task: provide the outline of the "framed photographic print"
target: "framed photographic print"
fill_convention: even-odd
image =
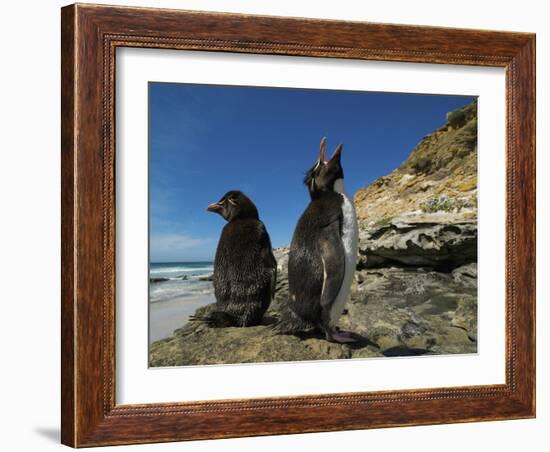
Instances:
[[[62,443],[76,447],[522,418],[535,416],[535,38],[533,34],[75,4],[62,9]]]

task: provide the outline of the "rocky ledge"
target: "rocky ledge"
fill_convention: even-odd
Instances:
[[[446,271],[471,262],[475,262],[477,257],[477,224],[475,220],[465,219],[463,214],[448,213],[444,212],[430,213],[415,212],[398,216],[377,225],[364,227],[360,232],[359,269],[364,268],[385,267],[395,265],[430,267],[440,270]]]

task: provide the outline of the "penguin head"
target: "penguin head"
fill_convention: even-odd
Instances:
[[[233,190],[226,193],[218,202],[211,204],[207,207],[207,211],[208,211],[220,214],[226,221],[230,222],[236,219],[245,219],[243,218],[259,219],[258,210],[254,204],[245,194],[240,191]]]
[[[327,191],[340,191],[340,183],[335,188],[335,182],[344,178],[343,170],[341,164],[341,154],[343,145],[339,143],[330,160],[327,160],[325,147],[326,139],[324,136],[320,144],[319,157],[315,164],[306,174],[304,179],[304,183],[307,187],[312,199]]]

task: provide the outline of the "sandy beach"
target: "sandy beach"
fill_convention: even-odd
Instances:
[[[215,302],[212,281],[212,275],[213,267],[212,262],[185,262],[173,263],[152,263],[150,267],[149,320],[149,343],[171,336],[175,329],[182,327],[187,323],[189,316],[202,306]]]
[[[182,327],[188,320],[189,316],[193,314],[199,307],[215,302],[215,299],[213,295],[202,295],[194,297],[185,297],[177,298],[159,303],[151,303],[149,309],[149,344],[172,335],[175,329]]]

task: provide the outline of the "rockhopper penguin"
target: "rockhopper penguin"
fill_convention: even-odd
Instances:
[[[344,191],[341,157],[342,145],[338,146],[331,159],[327,160],[325,149],[326,138],[322,138],[320,146],[319,159],[307,173],[304,180],[309,192],[311,201],[299,220],[295,229],[290,246],[288,268],[289,294],[288,306],[274,330],[283,334],[292,334],[316,330],[323,333],[328,341],[339,342],[355,342],[353,334],[338,330],[336,325],[343,311],[348,298],[356,264],[358,237],[358,230],[354,205]]]
[[[202,318],[193,320],[202,320],[215,327],[238,326],[242,327],[258,325],[271,302],[276,284],[277,264],[273,254],[270,238],[264,224],[260,221],[257,208],[245,194],[239,191],[229,191],[216,203],[210,204],[207,210],[221,215],[227,222],[222,231],[215,255],[213,280],[216,302],[214,311]]]

